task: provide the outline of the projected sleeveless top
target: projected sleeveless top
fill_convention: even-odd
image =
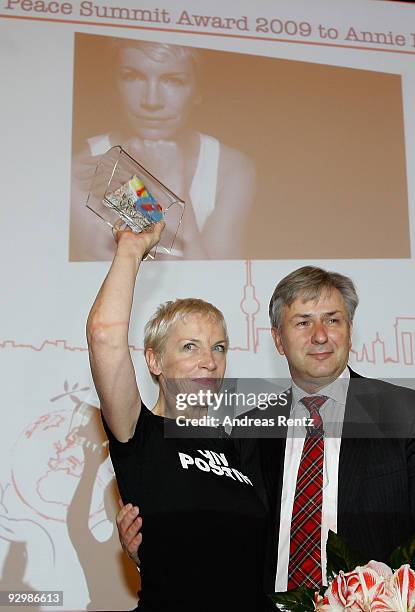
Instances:
[[[222,611],[257,612],[267,609],[263,588],[264,553],[266,530],[266,511],[248,477],[242,473],[233,442],[228,438],[209,437],[213,430],[207,427],[201,431],[206,438],[164,438],[165,421],[173,428],[179,429],[174,421],[155,415],[143,405],[132,439],[125,443],[118,442],[104,423],[107,432],[111,457],[123,501],[138,505],[143,519],[142,533],[143,539],[140,550],[142,589],[137,610],[141,612],[218,612]]]
[[[200,149],[196,169],[192,181],[189,194],[195,213],[196,223],[200,232],[202,232],[207,219],[214,209],[215,205],[218,177],[220,149],[220,143],[216,138],[200,133]],[[90,152],[92,156],[98,156],[103,154],[112,146],[109,133],[89,138],[87,141]]]

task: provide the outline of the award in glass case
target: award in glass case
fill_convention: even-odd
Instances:
[[[158,253],[170,254],[172,250],[184,213],[185,202],[132,157],[120,146],[114,146],[102,155],[96,167],[87,199],[86,206],[102,219],[109,227],[114,228],[115,223],[120,219],[136,233],[144,231],[153,224],[164,219],[166,226],[162,233],[160,241],[147,258],[155,258]]]

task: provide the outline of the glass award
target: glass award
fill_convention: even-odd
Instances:
[[[131,156],[120,146],[114,146],[101,156],[95,170],[90,190],[87,199],[86,206],[102,219],[109,227],[114,228],[115,223],[120,219],[131,228],[133,232],[139,233],[164,218],[166,226],[161,235],[160,241],[155,248],[147,257],[155,258],[158,253],[170,254],[183,217],[185,202],[174,193]]]

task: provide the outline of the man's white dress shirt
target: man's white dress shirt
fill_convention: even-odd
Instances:
[[[346,399],[350,377],[350,369],[346,368],[338,379],[329,385],[312,394],[307,393],[292,382],[292,401],[290,413],[290,418],[310,417],[309,412],[300,401],[304,397],[312,395],[324,395],[329,398],[320,409],[325,434],[323,474],[323,490],[321,544],[321,556],[323,584],[327,586],[326,557],[326,546],[329,529],[337,533],[337,515],[338,471],[342,429]],[[282,488],[277,569],[275,591],[280,592],[287,590],[291,522],[298,470],[302,453],[306,431],[304,427],[288,426],[284,463],[283,484]]]

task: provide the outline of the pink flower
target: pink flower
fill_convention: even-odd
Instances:
[[[389,580],[386,591],[378,600],[374,609],[375,611],[386,610],[396,612],[414,612],[415,608],[415,572],[411,569],[409,565],[403,565],[397,570]]]
[[[323,598],[317,595],[315,606],[315,610],[322,612],[341,612],[345,611],[356,612],[367,612],[387,610],[387,607],[382,607],[390,604],[384,602],[382,598],[387,594],[387,589],[392,576],[392,572],[390,568],[382,563],[371,561],[366,566],[356,568],[352,571],[347,573],[341,572],[332,582],[326,591]],[[371,607],[373,603],[378,607]]]
[[[331,611],[336,612],[343,612],[347,599],[347,585],[346,576],[348,575],[341,571],[337,577],[332,582],[325,593],[324,598],[316,594],[315,609],[321,612],[327,612]]]

